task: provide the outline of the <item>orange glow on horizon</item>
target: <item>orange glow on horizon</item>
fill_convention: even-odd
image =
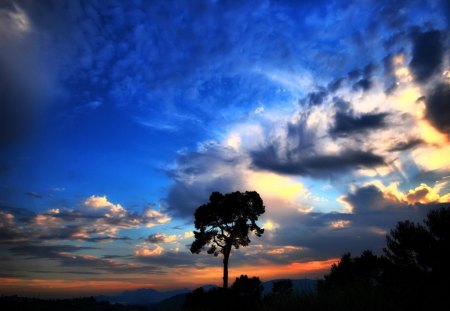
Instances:
[[[67,297],[88,296],[102,294],[108,294],[120,292],[126,290],[132,290],[142,288],[151,288],[159,290],[165,290],[184,287],[193,288],[204,285],[210,284],[221,285],[223,268],[220,266],[202,268],[194,267],[172,268],[167,274],[149,275],[148,276],[136,275],[123,280],[107,280],[109,279],[95,280],[31,279],[9,278],[0,278],[0,294],[4,294],[9,295],[14,294],[38,297]],[[257,276],[263,281],[280,278],[317,278],[328,272],[332,264],[339,262],[339,258],[332,258],[321,261],[295,262],[284,265],[263,265],[259,266],[251,265],[244,265],[235,267],[231,266],[229,270],[229,280],[230,284],[234,282],[234,279],[242,274],[246,274],[250,276]]]

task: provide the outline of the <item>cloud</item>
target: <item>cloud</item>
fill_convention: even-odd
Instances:
[[[135,256],[142,257],[149,257],[158,256],[162,254],[164,250],[164,248],[158,245],[156,245],[153,249],[147,248],[149,247],[144,247],[139,249],[134,252]]]
[[[109,201],[106,196],[97,196],[93,195],[84,201],[83,206],[89,208],[69,209],[52,209],[47,212],[37,214],[23,215],[18,219],[15,218],[13,213],[1,213],[2,225],[2,231],[0,235],[3,240],[11,242],[18,241],[34,241],[37,243],[54,240],[81,240],[89,242],[97,242],[126,241],[130,238],[118,235],[121,230],[135,229],[165,224],[171,221],[171,217],[161,211],[154,209],[149,205],[141,214],[128,211],[119,204],[114,204]]]
[[[65,254],[76,252],[82,250],[91,250],[94,248],[88,247],[81,247],[70,245],[36,245],[22,244],[24,245],[15,246],[10,248],[11,252],[15,254],[20,256],[24,256],[30,259],[55,259],[63,257],[67,257],[62,254]]]
[[[274,233],[269,243],[265,240],[265,248],[269,249],[270,244],[276,250],[284,245],[292,245],[300,248],[292,256],[285,252],[284,262],[300,258],[307,260],[311,258],[327,258],[340,256],[345,252],[359,253],[370,246],[373,251],[380,253],[382,248],[385,244],[385,236],[395,225],[399,221],[408,219],[417,222],[421,221],[430,210],[444,205],[438,202],[448,201],[448,194],[439,199],[432,197],[431,190],[423,185],[402,194],[400,199],[395,196],[393,187],[386,187],[382,189],[374,185],[367,185],[355,189],[341,198],[339,202],[348,204],[350,208],[346,211],[340,212],[313,212],[306,214],[292,212],[282,217],[274,215],[279,223],[283,224]],[[269,260],[278,260],[275,258],[265,257]],[[427,198],[426,191],[430,191]]]
[[[176,242],[178,238],[177,235],[168,235],[160,233],[156,233],[147,237],[144,241],[150,243],[154,244],[167,243],[171,243]]]
[[[377,129],[386,126],[385,119],[387,117],[387,113],[364,114],[360,116],[353,116],[337,111],[335,117],[335,125],[331,130],[331,134],[342,135],[355,134],[353,133],[361,134],[365,132],[365,131]]]
[[[272,148],[256,152],[252,154],[253,165],[258,168],[268,170],[282,174],[293,175],[300,175],[318,177],[324,177],[332,175],[336,173],[340,173],[357,168],[372,168],[384,165],[384,158],[369,151],[345,150],[339,154],[319,155],[296,159],[280,159]]]
[[[385,187],[381,182],[374,183],[375,186],[382,191],[385,198],[391,201],[396,201],[402,204],[414,205],[418,203],[422,204],[437,203],[446,203],[450,202],[450,193],[445,194],[441,195],[440,192],[443,189],[438,185],[443,185],[438,183],[435,187],[431,187],[424,183],[422,183],[418,186],[414,188],[407,191],[403,192],[398,189],[398,183],[393,183]]]
[[[389,151],[404,151],[412,149],[424,143],[424,141],[416,138],[417,139],[410,139],[409,141],[403,142],[404,141],[399,142],[389,149]]]
[[[425,101],[426,103],[426,116],[433,126],[441,132],[445,134],[450,138],[450,84],[447,82],[442,82],[435,85],[430,91]]]
[[[411,68],[416,80],[420,83],[427,82],[434,74],[439,72],[442,64],[444,55],[443,34],[437,30],[432,30],[430,31],[413,33],[412,38],[413,47],[412,54],[412,59],[409,65]]]
[[[153,267],[145,266],[136,267],[124,261],[120,261],[116,259],[104,258],[88,254],[80,254],[79,252],[96,250],[96,248],[75,246],[71,245],[42,245],[23,244],[12,247],[9,249],[14,255],[22,257],[28,260],[50,259],[58,262],[63,269],[58,269],[55,273],[74,273],[70,271],[67,271],[63,268],[77,268],[79,274],[88,274],[97,273],[101,274],[110,273],[120,274],[135,273],[158,273],[158,269]]]
[[[207,200],[212,191],[229,192],[243,188],[241,173],[238,171],[242,164],[242,160],[239,154],[229,148],[214,143],[203,146],[195,152],[180,154],[177,159],[176,166],[168,172],[173,179],[173,183],[169,191],[166,201],[170,212],[177,216],[186,217],[192,217],[193,211]]]
[[[6,213],[2,211],[0,211],[0,240],[4,243],[9,241],[13,241],[23,237],[20,231],[17,227],[16,225],[15,216],[11,213]]]

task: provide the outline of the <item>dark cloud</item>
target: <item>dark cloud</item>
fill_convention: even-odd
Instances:
[[[122,241],[128,241],[132,240],[131,238],[124,236],[126,237],[97,237],[83,238],[78,238],[87,242],[97,243],[98,242],[103,242]]]
[[[75,267],[81,270],[77,273],[86,274],[90,274],[94,273],[98,274],[113,273],[117,274],[138,273],[161,273],[159,267],[153,266],[146,266],[136,267],[120,261],[117,261],[113,259],[81,254],[80,252],[87,251],[97,250],[97,248],[87,247],[82,247],[70,245],[45,245],[21,244],[21,245],[10,248],[10,252],[16,256],[21,256],[28,260],[41,259],[50,259],[58,262],[60,266],[68,268]],[[58,270],[58,272],[64,272],[64,270]],[[20,271],[25,271],[22,267]],[[65,271],[66,273],[70,273],[69,271]]]
[[[168,172],[174,181],[169,190],[166,202],[168,211],[177,216],[191,218],[196,208],[208,200],[211,192],[216,191],[225,193],[243,189],[242,181],[239,175],[240,173],[237,167],[242,161],[241,156],[229,149],[215,144],[211,144],[199,151],[183,154],[178,157],[176,168]]]
[[[368,91],[372,86],[372,81],[368,79],[360,79],[360,80],[353,84],[353,90],[357,90]]]
[[[374,63],[370,62],[362,69],[356,69],[348,73],[348,76],[350,80],[357,80],[358,78],[358,81],[354,83],[352,87],[354,91],[358,90],[367,91],[371,89],[373,85],[372,78],[372,76],[377,68],[377,67]]]
[[[343,77],[339,78],[338,78],[330,82],[327,87],[328,91],[333,92],[334,92],[341,88],[342,85],[345,80],[345,78],[341,78]]]
[[[444,55],[443,34],[437,30],[432,30],[430,31],[413,33],[412,38],[413,46],[412,55],[412,59],[409,65],[411,68],[416,80],[421,83],[427,82],[431,77],[441,69]]]
[[[363,73],[364,77],[368,79],[374,74],[377,69],[377,65],[371,62],[370,61],[363,69]]]
[[[353,192],[343,197],[343,201],[345,201],[352,206],[354,215],[352,219],[361,225],[379,227],[388,230],[394,227],[397,222],[408,219],[417,222],[421,222],[428,212],[432,209],[441,207],[446,205],[443,203],[433,203],[422,204],[417,202],[426,195],[427,189],[422,189],[408,193],[404,199],[400,199],[390,192],[383,192],[375,186],[369,185],[357,189]]]
[[[336,96],[333,97],[333,102],[335,106],[337,111],[346,111],[350,110],[351,104],[349,101],[343,99],[343,98]]]
[[[433,87],[429,93],[426,98],[426,116],[433,126],[441,132],[447,134],[450,138],[450,85],[446,82],[442,82],[444,83],[439,83]]]
[[[335,124],[333,128],[331,128],[330,133],[333,135],[342,135],[359,134],[368,131],[385,127],[386,126],[385,119],[388,115],[386,113],[382,113],[364,114],[360,116],[354,116],[343,113],[338,111],[335,115]]]
[[[307,97],[307,102],[310,106],[319,105],[323,104],[323,103],[326,98],[328,94],[328,92],[324,89],[320,89],[322,90],[317,90],[319,91],[309,93]]]
[[[345,196],[343,200],[349,203],[353,208],[353,212],[356,214],[360,214],[369,211],[380,211],[384,208],[392,207],[392,202],[385,201],[383,194],[377,187],[372,185],[359,188],[356,191]],[[396,201],[394,205],[398,205]]]
[[[78,251],[87,250],[91,250],[96,249],[91,247],[82,247],[70,245],[41,245],[21,244],[23,245],[16,246],[9,249],[12,253],[19,256],[23,256],[29,259],[57,259],[62,257],[61,253],[62,254],[69,253],[73,253]]]
[[[411,140],[404,142],[400,142],[395,145],[391,148],[390,147],[389,151],[404,151],[412,149],[424,143],[424,141],[420,139],[411,139]]]
[[[11,242],[12,242],[19,239],[23,237],[21,230],[17,227],[15,222],[14,215],[10,213],[7,213],[0,211],[0,242],[4,243]]]
[[[251,153],[253,165],[257,168],[268,170],[282,174],[295,175],[300,175],[316,177],[327,177],[353,169],[360,168],[373,168],[384,164],[384,158],[371,152],[351,150],[347,150],[335,155],[314,155],[310,157],[306,157],[295,159],[280,159],[271,147],[259,151]]]
[[[161,234],[153,234],[144,239],[146,242],[155,244],[159,244],[164,242],[165,240],[165,236]]]
[[[423,191],[415,191],[416,200],[410,196],[411,204],[398,200],[395,196],[388,193],[384,193],[378,188],[372,185],[359,187],[342,197],[341,200],[346,203],[352,208],[352,212],[314,212],[307,214],[289,214],[278,220],[283,225],[275,231],[272,243],[280,245],[293,245],[303,248],[291,256],[286,256],[286,262],[302,259],[324,259],[341,256],[345,252],[359,253],[368,248],[379,254],[385,245],[385,237],[398,221],[402,221],[408,219],[415,222],[421,222],[430,210],[442,207],[444,203],[434,203],[424,204],[413,203],[423,197]]]
[[[348,72],[347,76],[348,74],[348,79],[351,80],[355,80],[359,78],[362,74],[361,70],[359,69],[354,69],[349,72]]]

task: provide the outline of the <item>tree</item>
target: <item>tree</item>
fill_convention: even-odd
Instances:
[[[434,278],[442,279],[450,277],[450,267],[448,263],[450,259],[450,207],[431,210],[424,220],[424,225],[420,224],[416,224],[409,221],[399,222],[386,238],[387,247],[383,249],[386,256],[397,268],[402,268],[408,272],[415,271],[421,272],[427,274],[431,273]]]
[[[330,273],[324,276],[324,279],[320,281],[318,285],[320,291],[327,291],[347,287],[370,288],[375,286],[379,283],[379,279],[386,265],[386,260],[373,254],[370,250],[366,250],[358,257],[352,257],[350,253],[343,254],[339,263],[332,265]]]
[[[249,233],[252,232],[259,237],[263,234],[264,230],[256,224],[259,216],[265,212],[265,208],[262,200],[257,192],[253,191],[247,191],[243,193],[237,191],[223,195],[217,191],[212,193],[207,204],[202,205],[195,210],[195,228],[199,231],[194,231],[195,239],[190,248],[191,252],[197,254],[201,252],[205,246],[208,247],[207,252],[216,256],[223,253],[223,288],[228,289],[228,266],[229,258],[232,248],[238,249],[241,246],[246,247],[250,242]]]
[[[249,298],[258,299],[260,298],[264,288],[259,278],[255,277],[250,278],[246,275],[242,275],[236,279],[231,288],[237,295]]]
[[[389,235],[386,236],[386,243],[387,247],[383,249],[386,256],[396,267],[408,270],[413,270],[427,272],[430,268],[430,259],[432,244],[432,240],[427,228],[419,224],[406,220],[398,223],[395,229],[391,230]]]

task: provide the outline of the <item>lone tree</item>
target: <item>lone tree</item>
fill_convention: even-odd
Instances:
[[[241,246],[247,246],[251,241],[248,234],[252,232],[259,237],[263,234],[264,230],[256,224],[259,216],[265,212],[265,208],[262,200],[257,192],[253,191],[247,191],[243,193],[238,191],[230,193],[224,195],[218,192],[212,193],[207,204],[202,205],[195,210],[195,228],[199,231],[194,231],[195,239],[190,248],[191,252],[198,254],[207,246],[207,253],[216,255],[223,254],[223,263],[224,267],[223,274],[223,288],[228,289],[228,265],[230,253],[233,247],[237,249]]]

